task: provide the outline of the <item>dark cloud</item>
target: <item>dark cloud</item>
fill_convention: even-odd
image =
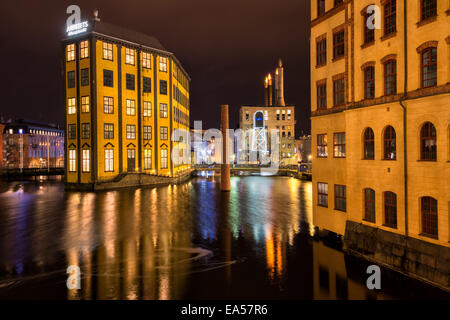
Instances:
[[[91,18],[94,9],[98,8],[102,20],[155,36],[170,51],[174,52],[192,77],[191,90],[192,120],[204,120],[206,127],[217,127],[219,122],[219,104],[229,104],[233,113],[231,119],[236,127],[239,107],[244,104],[258,104],[263,102],[263,76],[274,69],[280,56],[285,64],[286,101],[297,106],[297,134],[309,129],[309,1],[297,0],[161,0],[139,1],[135,0],[119,1],[32,1],[17,0],[0,3],[0,26],[1,95],[0,114],[8,117],[17,116],[63,123],[63,107],[61,79],[60,40],[64,35],[67,5],[76,4],[81,7],[84,18]]]

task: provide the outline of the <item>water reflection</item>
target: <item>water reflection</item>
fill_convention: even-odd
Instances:
[[[377,294],[368,291],[365,286],[365,268],[367,263],[359,260],[351,260],[341,252],[314,239],[314,227],[312,223],[312,184],[291,178],[261,177],[232,177],[232,192],[222,193],[216,176],[208,176],[177,186],[96,193],[64,192],[61,183],[18,184],[1,188],[0,201],[0,298],[101,299],[242,299],[386,299],[406,296],[427,289],[430,297],[441,297],[442,293],[417,282],[402,278],[396,279],[399,284]],[[66,286],[66,270],[71,265],[81,266],[81,290],[68,290]],[[408,293],[394,288],[408,287]]]

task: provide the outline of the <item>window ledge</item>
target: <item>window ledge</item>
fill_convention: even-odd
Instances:
[[[434,22],[437,21],[437,15],[432,17],[431,17],[425,20],[422,20],[416,23],[416,24],[418,28],[423,26]]]
[[[338,211],[344,213],[348,212],[346,210],[342,210],[340,209],[334,208],[334,211]]]
[[[332,62],[336,62],[341,60],[345,58],[345,55],[343,55],[332,59]]]
[[[367,161],[373,161],[376,159],[372,158],[374,159],[367,158],[363,158],[360,160]]]
[[[383,35],[380,39],[382,41],[383,41],[393,38],[397,36],[397,31],[394,31],[394,32],[387,34]]]
[[[382,161],[397,161],[397,159],[382,159]]]
[[[392,229],[396,229],[397,230],[398,229],[397,226],[392,226],[384,224],[381,226]]]
[[[369,220],[364,218],[363,220],[362,218],[363,221],[369,223],[374,224],[377,222]]]
[[[419,236],[428,238],[436,240],[439,240],[438,236],[426,234],[424,233],[420,233]]]
[[[435,160],[428,160],[421,159],[417,160],[417,162],[432,163],[436,163],[439,161]]]
[[[323,67],[326,66],[326,62],[325,64],[316,65],[315,68],[318,69]]]
[[[364,43],[361,45],[361,49],[365,49],[365,48],[373,46],[375,43],[375,41],[370,41],[372,42]]]
[[[329,207],[324,205],[318,204],[317,205],[318,207],[327,208]]]

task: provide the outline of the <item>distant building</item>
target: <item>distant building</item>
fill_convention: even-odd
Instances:
[[[165,49],[156,38],[103,22],[97,16],[87,23],[88,27],[80,33],[73,35],[69,34],[62,42],[64,53],[64,89],[67,140],[66,153],[66,188],[96,188],[126,174],[140,174],[143,179],[148,180],[157,177],[173,178],[187,173],[191,165],[182,163],[180,154],[190,152],[189,141],[173,141],[172,133],[177,129],[189,131],[190,108],[189,95],[190,78],[174,54]]]
[[[269,157],[272,153],[271,147],[272,143],[271,135],[273,130],[278,131],[280,141],[279,150],[279,161],[287,160],[294,157],[295,141],[295,106],[286,106],[284,98],[284,70],[281,59],[275,72],[275,88],[273,88],[272,74],[269,74],[265,80],[265,98],[264,105],[254,106],[242,106],[240,110],[240,129],[248,134],[237,148],[237,157],[240,162],[245,162],[250,161],[250,153],[256,152]],[[275,99],[273,99],[273,93],[275,93]]]
[[[295,151],[297,158],[296,158],[298,162],[307,163],[308,163],[312,162],[311,145],[311,136],[309,135],[305,135],[295,140]]]
[[[64,130],[59,128],[55,125],[46,123],[27,120],[21,120],[4,124],[2,131],[2,157],[3,167],[19,169],[22,168],[60,168],[64,167]]]

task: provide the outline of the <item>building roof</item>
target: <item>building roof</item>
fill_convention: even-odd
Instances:
[[[164,47],[157,38],[147,35],[143,33],[94,19],[89,21],[89,25],[87,32],[67,37],[63,41],[68,41],[74,39],[86,37],[86,34],[95,34],[100,35],[139,46],[145,47],[152,50],[159,51],[173,58],[177,63],[179,67],[190,81],[191,79],[189,75],[175,55]]]
[[[21,127],[25,129],[28,128],[37,128],[50,130],[55,131],[64,131],[56,125],[51,123],[47,123],[38,121],[24,119],[20,119],[9,123],[4,123],[5,127],[5,131],[6,130],[10,128],[16,128]]]
[[[92,32],[106,35],[126,41],[135,43],[140,45],[170,53],[164,47],[155,37],[146,35],[146,34],[128,29],[100,21],[93,20],[91,24],[90,32]]]

